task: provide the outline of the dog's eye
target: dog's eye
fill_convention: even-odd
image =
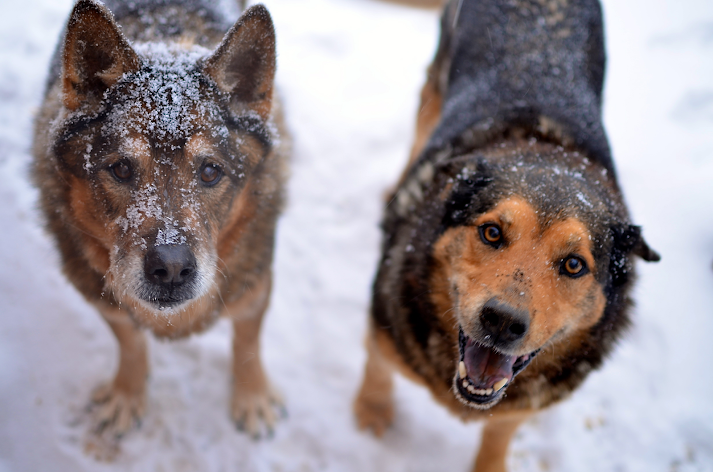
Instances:
[[[494,224],[487,224],[479,226],[479,230],[481,238],[484,243],[495,247],[499,247],[502,243],[502,230],[498,225]]]
[[[109,167],[114,178],[119,182],[124,183],[128,181],[132,177],[133,173],[131,166],[127,161],[121,161]]]
[[[573,278],[579,277],[586,274],[588,270],[587,266],[584,260],[579,257],[575,256],[570,256],[562,261],[560,271],[563,274]]]
[[[208,164],[201,169],[200,176],[202,183],[207,186],[211,186],[215,185],[219,181],[223,174],[221,169],[217,166],[212,164]]]

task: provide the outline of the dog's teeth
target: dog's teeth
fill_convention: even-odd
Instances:
[[[478,390],[475,389],[472,385],[468,385],[467,390],[472,394],[478,394]]]
[[[470,386],[468,381],[464,379],[462,383],[462,384],[464,388],[468,388]]]
[[[508,382],[507,378],[504,378],[502,379],[493,385],[493,390],[497,392],[498,391],[502,389],[507,383]]]
[[[493,394],[493,389],[488,388],[490,389],[485,390],[485,393],[483,393],[487,396],[489,396]]]
[[[458,368],[458,370],[460,378],[465,379],[467,376],[467,372],[465,364],[463,361],[460,361]]]

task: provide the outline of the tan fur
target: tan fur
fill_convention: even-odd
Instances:
[[[422,151],[431,134],[438,123],[441,115],[442,97],[438,86],[435,67],[431,66],[428,73],[428,79],[421,90],[419,110],[417,115],[416,128],[416,132],[408,163],[406,169],[410,169]]]
[[[232,318],[234,331],[233,346],[233,380],[231,414],[240,427],[253,434],[258,431],[262,420],[270,431],[274,426],[277,419],[272,405],[282,405],[282,397],[270,384],[264,372],[260,356],[259,333],[263,316],[268,306],[271,288],[271,277],[268,273],[257,286],[253,287],[251,291],[237,302],[227,306],[227,314]]]
[[[436,243],[434,254],[437,267],[432,276],[434,286],[447,279],[450,291],[456,290],[461,296],[458,300],[449,299],[444,305],[443,292],[436,295],[441,306],[458,306],[458,311],[464,318],[459,320],[464,329],[470,328],[475,321],[466,314],[476,314],[487,300],[495,296],[516,308],[528,311],[531,315],[530,328],[521,348],[523,354],[533,351],[544,344],[593,326],[602,316],[606,301],[605,296],[593,273],[595,266],[591,251],[591,240],[584,224],[572,218],[543,227],[539,222],[534,208],[520,197],[512,197],[500,203],[491,211],[480,216],[474,225],[449,229]],[[575,280],[559,274],[552,266],[558,266],[562,258],[572,253],[582,256],[593,271]],[[477,227],[487,223],[499,223],[510,244],[504,248],[495,250],[481,241]]]
[[[119,365],[113,381],[99,387],[93,392],[92,397],[96,428],[99,433],[108,427],[115,434],[124,434],[132,428],[137,421],[144,415],[146,400],[145,386],[148,373],[148,361],[145,335],[131,318],[127,311],[100,305],[99,309],[115,335],[119,344]]]
[[[532,413],[527,411],[519,411],[517,412],[493,416],[487,420],[483,428],[481,445],[474,465],[473,472],[506,472],[505,462],[510,442],[516,430]]]
[[[353,405],[354,412],[360,429],[371,429],[377,437],[381,437],[386,430],[392,423],[394,415],[394,408],[392,395],[393,389],[393,366],[406,367],[399,364],[399,359],[390,343],[375,332],[371,325],[366,339],[367,357],[364,379]],[[403,372],[410,372],[410,369],[403,369]]]

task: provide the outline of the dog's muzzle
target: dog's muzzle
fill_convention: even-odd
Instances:
[[[459,361],[454,383],[456,394],[462,401],[472,407],[484,409],[492,406],[501,400],[507,387],[512,381],[531,361],[540,349],[524,355],[511,355],[506,353],[516,351],[529,329],[529,314],[492,298],[483,307],[477,321],[478,325],[477,332],[472,337],[465,334],[462,328],[459,329]]]
[[[194,287],[197,274],[197,265],[195,255],[186,244],[172,245],[165,244],[151,247],[147,252],[144,259],[144,273],[147,284],[141,298],[160,307],[167,307],[174,306],[194,297]]]

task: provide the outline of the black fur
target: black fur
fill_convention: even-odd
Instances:
[[[467,131],[485,133],[517,126],[535,129],[539,126],[539,117],[544,116],[556,122],[576,147],[598,162],[610,172],[614,172],[609,146],[601,121],[601,100],[605,63],[601,10],[597,0],[571,0],[558,5],[556,12],[549,10],[549,2],[509,0],[497,1],[465,1],[450,1],[443,15],[440,47],[452,66],[448,69],[441,122],[431,136],[425,155],[429,155],[448,146],[460,147],[468,144]]]

